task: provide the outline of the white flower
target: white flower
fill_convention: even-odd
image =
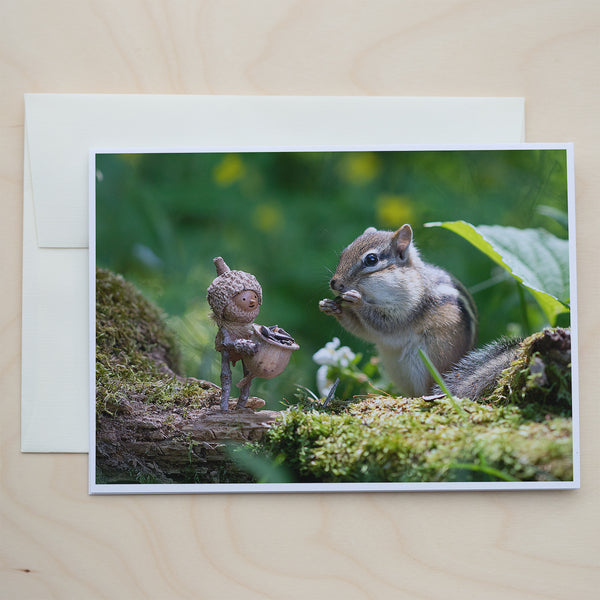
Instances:
[[[328,378],[329,366],[340,367],[346,367],[354,360],[356,356],[347,345],[340,347],[340,339],[336,337],[330,342],[326,343],[325,347],[320,349],[313,355],[313,359],[317,364],[321,365],[317,372],[317,386],[321,395],[327,396],[334,382],[334,381]]]
[[[325,347],[318,350],[312,357],[315,362],[320,365],[329,365],[334,366],[337,364],[336,359],[336,350],[340,343],[340,339],[335,336],[331,342],[326,343]]]
[[[345,367],[347,366],[355,359],[356,355],[352,352],[348,346],[342,346],[337,352],[337,359],[340,366]]]
[[[316,377],[317,387],[321,396],[326,397],[328,394],[334,382],[327,378],[329,367],[326,365],[322,365],[317,371]]]
[[[325,347],[317,351],[313,356],[313,360],[320,365],[339,366],[344,367],[349,365],[351,361],[355,359],[355,354],[346,346],[340,347],[340,339],[335,336],[331,342],[326,343]]]

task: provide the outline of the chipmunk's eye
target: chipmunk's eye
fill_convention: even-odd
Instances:
[[[379,261],[378,255],[374,253],[369,253],[363,258],[363,262],[364,266],[371,267],[376,265]]]

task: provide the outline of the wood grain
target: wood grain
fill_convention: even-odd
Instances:
[[[600,182],[598,163],[600,75],[600,7],[594,0],[466,1],[329,0],[117,1],[28,0],[0,5],[0,119],[0,276],[0,599],[85,598],[323,598],[524,599],[595,598],[600,585],[599,426],[595,364],[600,358],[598,237]],[[557,492],[135,497],[88,497],[86,455],[21,455],[19,449],[21,237],[23,130],[23,93],[29,92],[180,93],[347,95],[525,96],[527,103],[527,141],[575,142],[579,288],[582,490]]]

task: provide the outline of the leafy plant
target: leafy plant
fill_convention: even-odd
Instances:
[[[354,396],[369,394],[376,390],[385,391],[391,386],[384,381],[376,357],[365,361],[362,354],[356,354],[347,346],[340,346],[340,338],[334,337],[332,341],[327,343],[313,355],[313,361],[320,365],[317,374],[317,384],[319,392],[324,397],[329,395],[335,382],[337,382],[337,395],[342,398],[348,399]]]
[[[445,394],[456,412],[457,412],[462,419],[467,419],[467,414],[458,403],[456,398],[449,391],[441,375],[424,350],[420,348],[418,349],[419,355],[422,361],[434,380],[439,386]]]
[[[561,315],[570,313],[569,262],[569,247],[568,240],[561,239],[543,229],[521,229],[505,226],[475,226],[464,221],[428,222],[425,227],[442,227],[456,233],[476,247],[508,272],[533,295],[552,326],[557,325]]]
[[[233,460],[237,467],[251,475],[257,483],[290,483],[294,481],[293,475],[290,471],[283,463],[284,458],[282,454],[274,457],[274,459],[261,455],[260,448],[257,444],[250,444],[242,445],[231,443],[226,445],[226,451],[230,459]]]

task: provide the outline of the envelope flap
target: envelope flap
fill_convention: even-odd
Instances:
[[[81,195],[81,189],[87,189],[87,169],[77,169],[70,157],[80,153],[85,158],[85,148],[81,151],[77,144],[77,139],[80,127],[76,115],[71,113],[65,103],[57,102],[58,97],[51,95],[25,95],[25,160],[28,164],[31,187],[34,204],[34,214],[38,246],[58,248],[87,247],[87,202]]]
[[[184,148],[214,147],[365,144],[423,144],[509,142],[522,139],[523,119],[523,98],[441,98],[222,96],[103,95],[97,94],[30,94],[25,96],[26,130],[38,246],[48,248],[85,248],[88,244],[88,202],[82,191],[88,189],[88,154],[91,147],[154,149],[159,147]],[[505,139],[498,139],[498,131],[505,131]],[[466,131],[465,122],[472,124]]]

